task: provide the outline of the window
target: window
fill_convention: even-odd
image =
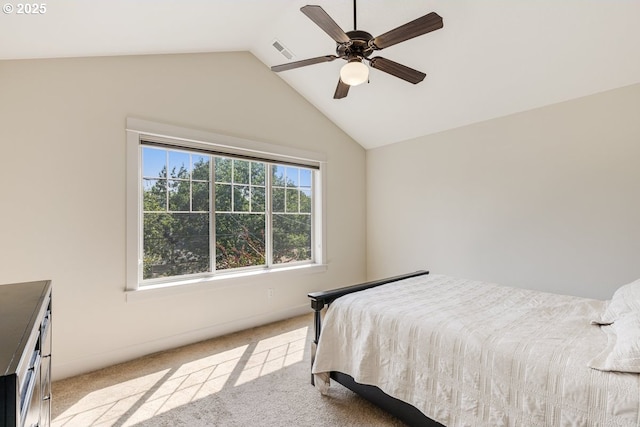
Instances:
[[[128,159],[130,175],[128,181],[128,219],[131,229],[128,238],[128,289],[163,283],[212,277],[220,274],[319,264],[323,258],[322,232],[321,161],[287,155],[285,148],[211,134],[197,134],[202,140],[182,138],[181,134],[194,133],[184,129],[172,128],[172,136],[128,129]],[[133,119],[139,129],[162,126]]]

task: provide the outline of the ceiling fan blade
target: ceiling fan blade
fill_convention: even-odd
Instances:
[[[280,65],[272,66],[271,70],[275,72],[279,72],[293,69],[301,67],[320,63],[332,61],[340,57],[333,55],[327,55],[325,56],[317,57]]]
[[[373,39],[372,42],[375,48],[382,49],[410,39],[430,32],[439,29],[443,27],[443,21],[441,16],[434,12],[428,14],[385,33]]]
[[[371,67],[387,73],[414,84],[421,82],[426,76],[426,74],[411,68],[387,59],[382,57],[374,57],[369,60]]]
[[[336,90],[334,94],[334,99],[340,99],[345,98],[348,94],[348,93],[350,86],[342,81],[343,80],[339,79],[338,84],[336,88]]]
[[[346,34],[328,14],[320,6],[314,5],[307,5],[299,9],[334,40],[338,43],[347,43],[351,40]]]

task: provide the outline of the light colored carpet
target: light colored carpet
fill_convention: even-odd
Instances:
[[[155,354],[129,362],[53,383],[53,427],[126,426],[170,427],[179,426],[243,426],[404,426],[402,423],[333,381],[329,395],[323,397],[310,383],[310,345],[313,333],[313,315],[306,315],[187,346]]]

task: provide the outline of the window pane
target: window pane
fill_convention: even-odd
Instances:
[[[234,196],[233,203],[235,212],[249,212],[250,208],[250,199],[249,186],[243,186],[233,185]]]
[[[265,187],[251,187],[251,212],[265,212]]]
[[[294,213],[298,213],[299,209],[298,204],[299,190],[295,189],[286,189],[286,212]]]
[[[190,181],[184,181],[168,180],[169,204],[169,211],[181,211],[188,212],[190,209]]]
[[[286,215],[278,214],[273,215],[273,262],[276,264],[298,261],[311,260],[311,215],[295,215],[288,214]]]
[[[209,181],[210,177],[210,169],[209,171],[210,160],[209,156],[196,155],[192,155],[192,179],[197,180],[202,180]]]
[[[249,176],[250,166],[250,162],[248,161],[238,160],[233,160],[234,165],[233,167],[234,171],[233,182],[237,184],[249,184],[250,182]]]
[[[152,148],[146,147],[142,147],[142,154],[143,176],[153,178],[162,177],[166,177],[166,150]]]
[[[170,150],[168,152],[169,165],[169,169],[170,177],[175,178],[179,178],[188,179],[190,176],[190,156],[188,153]]]
[[[284,166],[280,166],[274,165],[272,168],[272,185],[276,186],[280,186],[284,187],[285,185],[285,168]]]
[[[209,214],[153,213],[145,213],[143,228],[143,278],[148,279],[206,272],[210,270],[209,239]]]
[[[143,211],[166,211],[166,180],[158,179],[143,179]]]
[[[285,190],[282,188],[273,188],[272,193],[272,210],[275,212],[284,212],[285,202]]]
[[[231,177],[232,177],[231,173],[232,167],[232,159],[219,157],[215,157],[215,181],[217,182],[232,183]]]
[[[300,181],[299,185],[302,187],[311,187],[312,175],[312,171],[308,169],[300,169]]]
[[[297,168],[287,167],[286,170],[286,186],[298,186],[299,184],[298,173],[299,169]]]
[[[265,164],[263,163],[251,162],[251,184],[256,185],[265,186]]]
[[[265,214],[246,214],[218,213],[216,217],[216,269],[221,270],[241,267],[265,265]]]
[[[216,190],[215,199],[215,210],[218,212],[228,212],[232,210],[232,203],[231,205],[232,197],[232,186],[225,184],[215,184],[215,192]]]
[[[192,211],[203,211],[208,212],[210,207],[209,206],[209,183],[203,182],[193,182],[192,185]]]
[[[300,212],[303,213],[311,213],[312,205],[311,190],[309,189],[303,189],[300,193]]]

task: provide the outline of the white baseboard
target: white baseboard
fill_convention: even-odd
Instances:
[[[53,360],[52,375],[54,381],[82,374],[138,358],[146,355],[190,344],[228,334],[305,314],[311,313],[308,303],[300,306],[293,307],[282,310],[227,322],[159,339],[112,350],[107,352],[96,353],[61,363],[57,363],[54,355]]]

